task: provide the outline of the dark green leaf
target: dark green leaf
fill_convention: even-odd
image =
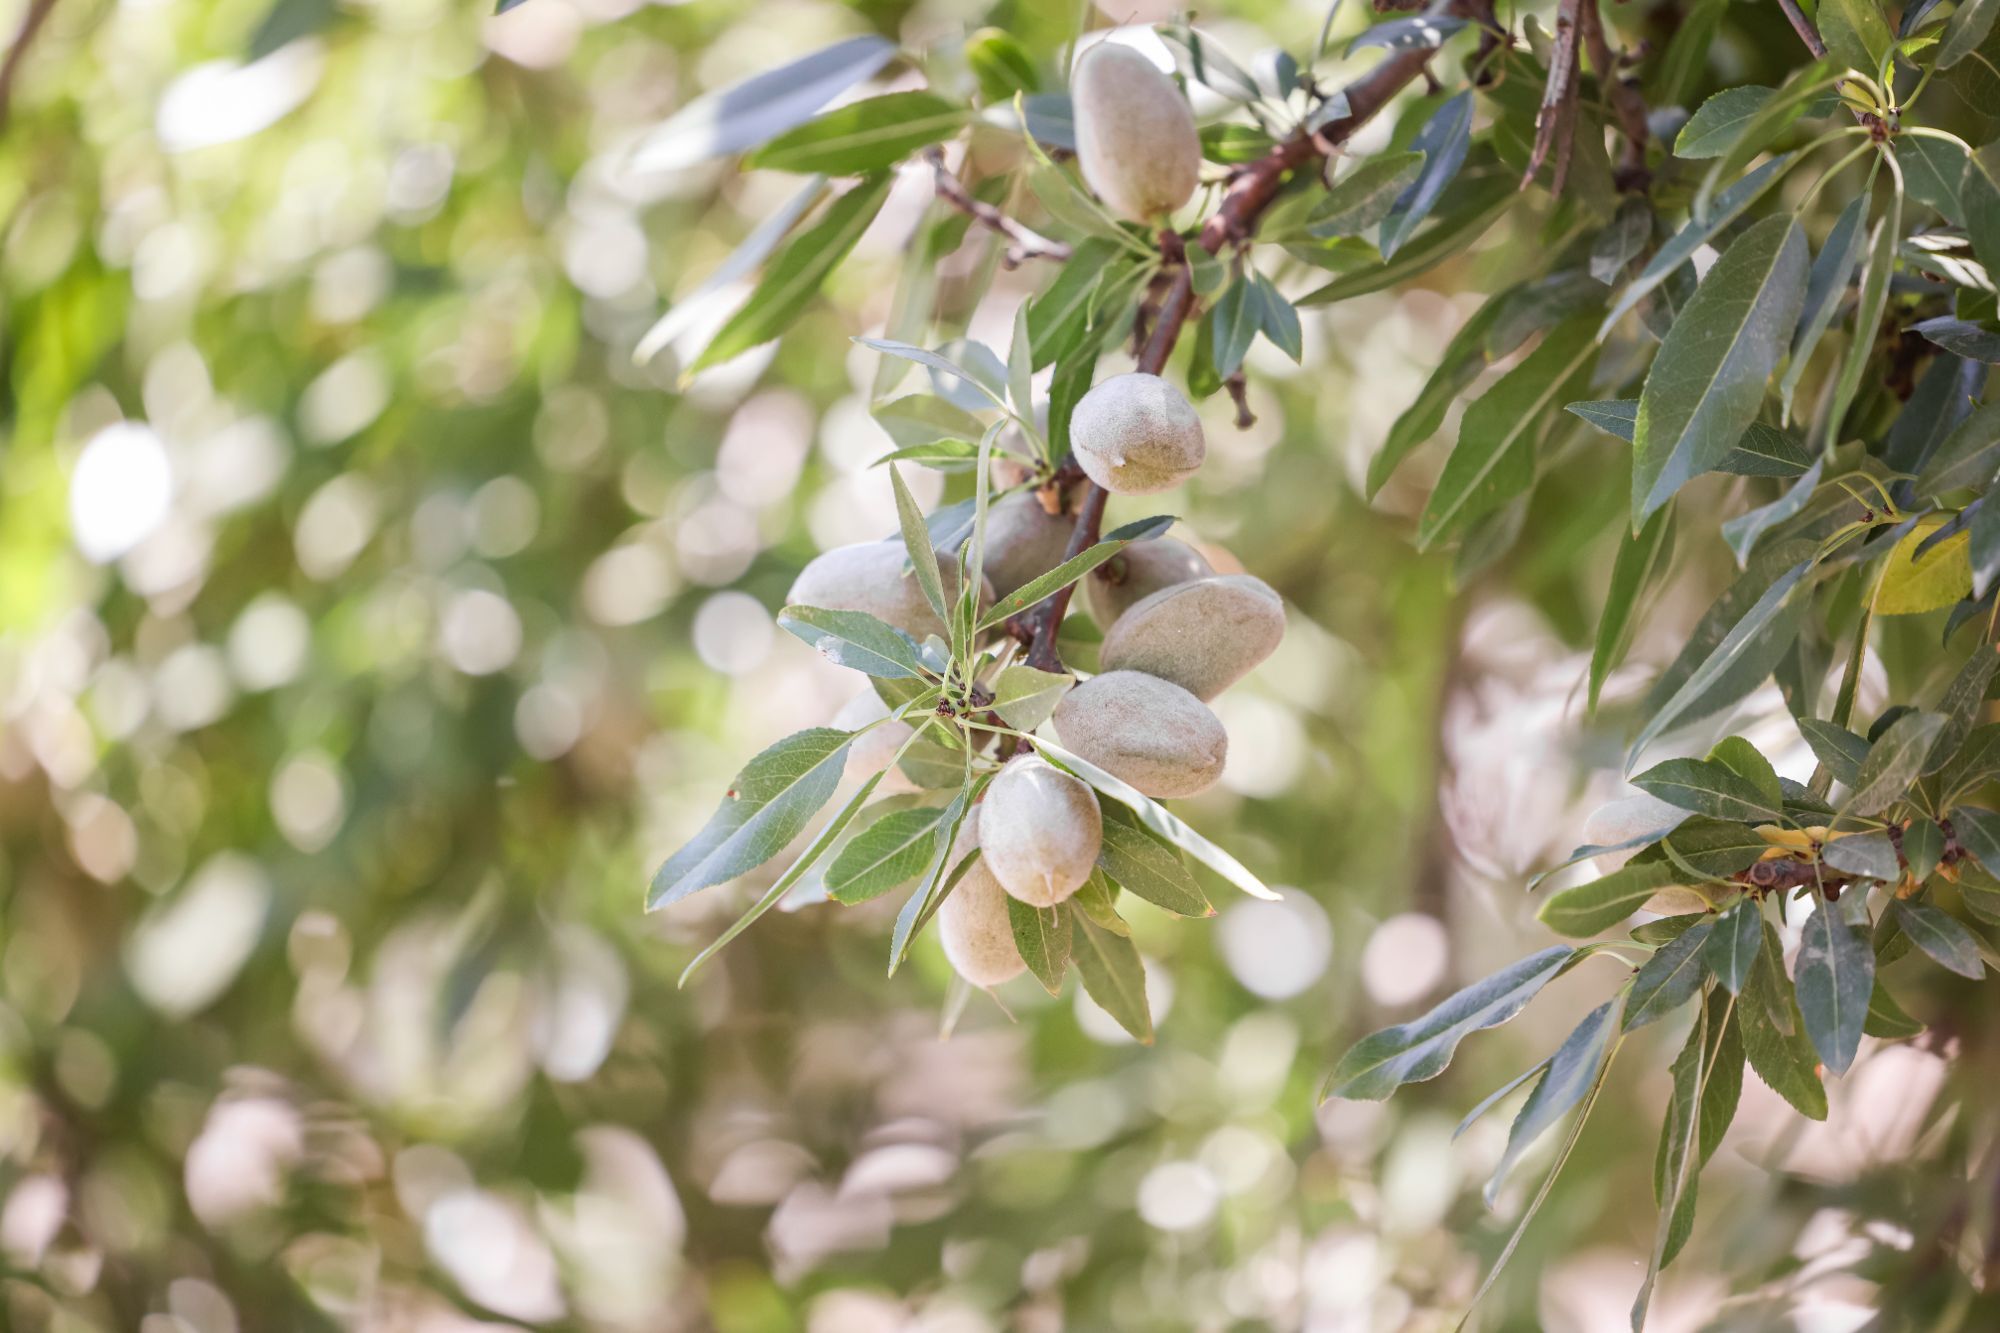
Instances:
[[[1064,901],[1045,908],[1037,908],[1009,895],[1006,904],[1016,946],[1029,970],[1051,995],[1060,995],[1064,975],[1071,956],[1075,927],[1070,905]]]
[[[1829,866],[1844,873],[1893,883],[1901,874],[1901,864],[1896,849],[1885,832],[1871,832],[1828,839],[1823,849],[1822,859]]]
[[[1401,247],[1396,255],[1343,275],[1293,302],[1299,308],[1329,304],[1398,285],[1424,272],[1477,241],[1515,201],[1517,182],[1489,174],[1470,188],[1429,227]]]
[[[1146,994],[1144,966],[1134,942],[1126,935],[1115,933],[1085,915],[1078,920],[1071,953],[1087,994],[1136,1040],[1150,1044],[1153,1039],[1153,1028]]]
[[[737,774],[723,802],[696,837],[667,860],[654,877],[646,903],[649,911],[680,901],[698,890],[732,880],[771,859],[798,835],[835,790],[844,768],[851,733],[831,728],[815,728],[789,735],[758,754]]]
[[[1619,318],[1684,265],[1689,263],[1697,252],[1739,216],[1794,163],[1795,155],[1785,153],[1758,167],[1722,193],[1713,202],[1707,214],[1688,223],[1657,252],[1615,302],[1603,321],[1599,334],[1605,333]]]
[[[1803,299],[1808,254],[1802,231],[1789,215],[1777,215],[1754,225],[1739,236],[1711,269],[1657,354],[1642,391],[1634,438],[1633,510],[1636,527],[1693,477],[1715,468],[1755,418],[1768,380],[1795,325]]]
[[[852,102],[777,137],[745,158],[746,167],[832,175],[857,175],[894,167],[917,149],[951,138],[967,123],[967,110],[929,92],[908,90]]]
[[[1983,45],[1993,29],[1996,16],[2000,16],[2000,0],[1963,0],[1956,7],[1946,26],[1937,62],[1939,69],[1948,69],[1975,52]]]
[[[1962,420],[1943,441],[1915,485],[1919,493],[1936,497],[1963,488],[1986,488],[2000,471],[2000,401],[1976,408]]]
[[[1822,900],[1803,928],[1796,964],[1797,997],[1807,1033],[1825,1066],[1835,1074],[1845,1074],[1855,1056],[1874,980],[1874,955],[1866,938],[1843,920],[1835,904]]]
[[[893,679],[922,676],[916,642],[906,633],[864,612],[832,610],[806,606],[788,606],[779,613],[777,625],[811,646],[836,665],[858,670],[868,675]]]
[[[1906,190],[1910,198],[1937,211],[1950,224],[1960,226],[1964,224],[1961,194],[1968,158],[1963,146],[1954,140],[1927,135],[1905,134],[1893,140],[1895,155],[1903,173]]]
[[[1744,894],[1718,920],[1704,948],[1704,960],[1722,986],[1732,994],[1741,996],[1748,981],[1763,941],[1763,917],[1755,896]]]
[[[1697,816],[1686,821],[1672,832],[1665,844],[1671,861],[1704,881],[1724,880],[1759,860],[1771,845],[1753,829],[1742,823]]]
[[[1624,1001],[1622,993],[1596,1008],[1575,1028],[1547,1062],[1547,1069],[1511,1125],[1505,1150],[1485,1188],[1485,1197],[1490,1207],[1519,1157],[1587,1096],[1597,1080],[1611,1044],[1620,1030],[1619,1020]]]
[[[1623,1019],[1624,1030],[1630,1031],[1662,1019],[1695,996],[1708,972],[1702,953],[1715,928],[1713,920],[1703,920],[1661,947],[1640,969],[1633,980]]]
[[[1823,475],[1824,461],[1823,457],[1816,460],[1778,499],[1724,522],[1721,529],[1725,541],[1736,556],[1739,566],[1746,566],[1757,543],[1764,534],[1793,518],[1813,499]]]
[[[1433,1079],[1447,1067],[1460,1041],[1468,1034],[1493,1027],[1512,1019],[1576,952],[1568,946],[1551,946],[1459,991],[1421,1018],[1372,1033],[1344,1054],[1328,1077],[1322,1096],[1381,1101],[1405,1083]]]
[[[848,253],[878,213],[894,178],[884,174],[864,179],[829,206],[821,220],[792,240],[775,258],[744,305],[733,314],[690,366],[690,372],[719,364],[779,336],[794,325],[830,273]]]
[[[1764,943],[1751,974],[1750,983],[1738,1008],[1745,1054],[1760,1079],[1811,1120],[1827,1119],[1827,1099],[1817,1072],[1818,1057],[1807,1035],[1789,977],[1785,976],[1777,932],[1767,923],[1764,929]]]
[[[1414,184],[1425,158],[1421,151],[1390,152],[1362,161],[1327,191],[1308,218],[1308,232],[1317,238],[1354,237],[1385,220],[1396,201]]]
[[[1002,623],[1015,614],[1034,606],[1119,553],[1135,542],[1159,536],[1174,522],[1173,517],[1162,515],[1136,521],[1107,534],[1102,540],[1018,588],[995,603],[979,620],[978,628],[983,630]]]
[[[1891,911],[1902,930],[1921,950],[1946,969],[1973,980],[1982,979],[1985,970],[1978,942],[1969,929],[1953,917],[1933,906],[1911,900],[1897,898],[1891,900]]]
[[[1176,849],[1153,838],[1129,811],[1116,807],[1104,810],[1101,847],[1095,864],[1110,880],[1133,895],[1173,913],[1189,917],[1213,916],[1214,912]]]
[[[826,873],[827,894],[836,901],[850,905],[871,900],[911,881],[926,868],[934,849],[936,825],[943,811],[935,807],[893,811],[882,816],[856,835],[835,858]]]
[[[1211,311],[1211,355],[1216,373],[1225,380],[1239,370],[1259,325],[1261,306],[1252,283],[1245,277],[1237,280],[1226,289]]]
[[[1918,817],[1903,832],[1901,842],[1902,855],[1911,876],[1919,883],[1928,880],[1940,862],[1945,846],[1942,830],[1933,819]]]
[[[1425,160],[1415,179],[1395,201],[1381,225],[1377,244],[1385,260],[1393,257],[1429,215],[1464,162],[1469,149],[1473,107],[1470,91],[1456,94],[1441,105],[1411,143],[1412,150],[1423,153]],[[1403,20],[1416,26],[1414,32],[1451,20],[1427,19]]]
[[[1844,785],[1852,786],[1859,776],[1861,765],[1866,759],[1869,747],[1864,738],[1831,722],[1817,719],[1801,719],[1798,724],[1802,735],[1820,763],[1824,764],[1834,779]]]
[[[1864,1032],[1868,1035],[1887,1040],[1900,1040],[1922,1033],[1925,1025],[1912,1018],[1883,986],[1878,978],[1871,994],[1868,1012],[1864,1021]]]
[[[1838,311],[1866,251],[1867,238],[1865,224],[1869,196],[1858,193],[1841,212],[1811,268],[1799,322],[1792,339],[1790,363],[1779,385],[1784,419],[1790,420],[1795,391],[1810,363],[1812,354]]]
[[[1666,761],[1631,779],[1635,786],[1678,807],[1716,818],[1744,822],[1769,822],[1780,818],[1782,796],[1773,801],[1754,783],[1718,762],[1681,758]]]
[[[1571,937],[1585,937],[1600,933],[1626,919],[1660,889],[1676,884],[1683,875],[1674,867],[1664,861],[1629,864],[1610,875],[1586,884],[1569,888],[1549,896],[1536,916],[1554,932]]]
[[[1830,54],[1878,81],[1894,37],[1875,0],[1821,0],[1817,12],[1818,26]]]
[[[1904,796],[1921,772],[1932,747],[1946,720],[1935,714],[1912,712],[1901,717],[1872,745],[1842,808],[1844,813],[1866,816],[1879,813]]]
[[[1951,316],[1939,316],[1918,322],[1912,327],[1915,331],[1937,346],[1962,357],[1988,364],[2000,363],[2000,334],[1982,324]]]
[[[1596,633],[1589,673],[1588,708],[1594,713],[1606,678],[1623,660],[1637,625],[1641,603],[1648,590],[1665,577],[1672,560],[1674,540],[1674,509],[1663,505],[1634,536],[1621,532],[1606,600]],[[1571,404],[1568,410],[1575,413],[1580,404]]]
[[[1709,97],[1682,126],[1673,145],[1674,155],[1687,159],[1703,159],[1721,156],[1732,146],[1737,136],[1771,100],[1777,90],[1767,87],[1747,85],[1723,90]]]

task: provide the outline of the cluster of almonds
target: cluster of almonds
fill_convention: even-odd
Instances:
[[[1062,746],[1156,800],[1192,796],[1211,787],[1222,774],[1229,740],[1208,703],[1274,652],[1286,626],[1281,600],[1269,586],[1246,574],[1220,575],[1188,544],[1164,538],[1136,544],[1086,578],[1089,612],[1104,630],[1099,673],[1072,688],[1053,711],[1052,724]],[[950,855],[953,868],[976,848],[981,853],[937,912],[944,949],[956,971],[976,985],[993,986],[1025,970],[1009,920],[1008,897],[1041,909],[1067,900],[1088,881],[1100,852],[1103,817],[1091,786],[1031,752],[1006,762],[966,820]],[[1080,167],[1090,188],[1114,211],[1136,221],[1155,222],[1188,202],[1197,184],[1202,153],[1191,112],[1179,89],[1142,54],[1106,41],[1081,59],[1072,88]],[[1201,467],[1207,451],[1199,415],[1184,394],[1158,375],[1135,371],[1094,386],[1075,406],[1070,427],[1071,455],[1089,480],[1113,495],[1150,495],[1179,485]],[[811,561],[790,591],[791,603],[867,613],[922,640],[947,633],[905,564],[903,544],[893,539],[838,548]],[[986,518],[982,597],[1002,598],[1063,561],[1075,522],[1028,490],[996,502]],[[908,723],[892,721],[860,737],[849,754],[850,777],[883,772],[911,732]],[[833,724],[850,730],[887,717],[887,706],[869,690],[841,709]],[[947,601],[957,596],[954,561],[943,561]],[[907,777],[889,772],[882,790],[911,790]]]

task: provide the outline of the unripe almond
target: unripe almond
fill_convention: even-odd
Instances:
[[[1074,526],[1073,517],[1048,512],[1033,492],[1021,492],[1006,498],[990,507],[986,521],[983,572],[997,595],[1003,597],[1062,563]]]
[[[1075,460],[1094,483],[1115,494],[1151,494],[1176,486],[1200,468],[1205,458],[1205,439],[1199,416],[1184,394],[1160,376],[1134,371],[1107,379],[1086,392],[1076,405],[1070,422],[1070,443]]]
[[[1069,898],[1089,877],[1101,846],[1101,812],[1090,786],[1031,754],[1011,760],[990,783],[982,805],[979,835],[982,858],[1008,894],[1035,907],[1046,907]]]
[[[1613,846],[1644,835],[1663,834],[1689,817],[1689,813],[1651,794],[1640,793],[1600,805],[1585,821],[1582,840],[1586,845]],[[1645,910],[1665,916],[1708,910],[1712,903],[1694,888],[1671,886],[1654,893],[1645,904]],[[1609,875],[1626,865],[1641,848],[1634,847],[1600,854],[1591,860],[1598,875]]]
[[[1168,681],[1134,671],[1108,671],[1069,689],[1054,711],[1053,720],[1061,745],[1148,795],[1160,799],[1195,795],[1209,788],[1221,776],[1227,759],[1228,735],[1216,715],[1188,691]]]
[[[926,599],[913,572],[904,568],[908,554],[901,540],[851,544],[826,551],[804,566],[787,597],[788,603],[836,610],[865,612],[921,640],[930,635],[947,637],[947,630]],[[940,561],[947,603],[956,597],[958,582],[954,562]],[[992,596],[989,588],[983,590],[988,601]]]
[[[1109,628],[1134,603],[1162,589],[1212,574],[1211,563],[1192,547],[1169,537],[1135,543],[1091,573],[1085,581],[1090,613],[1101,627]]]
[[[1204,701],[1214,698],[1271,655],[1282,639],[1286,621],[1280,597],[1266,584],[1249,574],[1206,577],[1178,584],[1152,594],[1132,605],[1107,632],[1099,658],[1104,671],[1137,670],[1174,682]]]
[[[937,910],[941,942],[947,958],[956,972],[974,985],[988,988],[1010,979],[1026,968],[1014,938],[1007,906],[1008,897],[982,856],[961,878]],[[954,845],[953,865],[963,858],[964,849],[976,845],[979,809],[975,806]]]
[[[901,720],[888,721],[890,708],[872,688],[865,689],[845,703],[833,717],[831,725],[841,730],[854,731],[878,722],[851,742],[843,776],[850,780],[863,780],[877,773],[884,773],[876,790],[879,795],[906,793],[920,790],[902,771],[889,769],[893,759],[914,730],[909,723]]]
[[[1143,54],[1123,44],[1104,40],[1087,52],[1077,64],[1071,89],[1079,165],[1090,188],[1115,212],[1134,221],[1148,222],[1185,204],[1198,185],[1202,149],[1189,104],[1171,79]]]

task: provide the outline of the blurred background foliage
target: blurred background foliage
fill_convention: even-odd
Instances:
[[[909,172],[828,292],[782,341],[682,383],[672,354],[635,366],[638,338],[797,185],[716,162],[644,177],[623,168],[631,143],[689,97],[857,32],[896,36],[947,80],[964,34],[997,23],[1052,69],[1079,24],[1164,17],[1164,6],[958,0],[535,0],[497,18],[471,0],[56,0],[13,78],[0,156],[0,1326],[25,1330],[921,1330],[1451,1327],[1534,1182],[1480,1202],[1505,1121],[1452,1126],[1482,1092],[1546,1052],[1614,977],[1582,969],[1436,1081],[1383,1104],[1315,1103],[1318,1080],[1348,1041],[1543,943],[1522,878],[1565,853],[1614,778],[1628,705],[1728,575],[1726,552],[1696,547],[1588,724],[1580,687],[1624,492],[1625,460],[1597,437],[1537,497],[1510,556],[1415,555],[1407,534],[1429,485],[1420,459],[1371,508],[1356,496],[1369,456],[1531,226],[1522,221],[1411,287],[1307,313],[1305,365],[1253,353],[1249,431],[1209,400],[1210,466],[1171,508],[1286,596],[1293,626],[1281,653],[1225,700],[1230,773],[1186,814],[1287,893],[1278,905],[1220,892],[1213,922],[1137,915],[1161,1038],[1140,1049],[1086,1000],[1013,982],[938,1037],[948,972],[932,943],[891,983],[879,965],[891,905],[774,913],[682,992],[673,979],[760,886],[719,889],[650,919],[639,908],[651,868],[698,825],[745,754],[833,714],[858,683],[773,629],[785,588],[815,551],[894,530],[881,430],[866,414],[878,360],[848,338],[880,327],[931,181]],[[1990,1151],[1992,1110],[1939,1090],[1988,1076],[1960,1023],[1930,1043],[1869,1046],[1825,1125],[1806,1126],[1757,1083],[1705,1183],[1704,1223],[1656,1303],[1656,1327],[1855,1329],[1873,1308],[1948,1309],[1987,1258],[1913,1243]],[[1670,1041],[1627,1064],[1483,1319],[1487,1327],[1592,1330],[1620,1325],[1653,1228],[1648,1179]],[[1013,309],[1048,271],[1008,272],[975,304],[993,238],[975,231],[941,263],[939,328],[1005,344]],[[1775,6],[1736,5],[1718,23],[1696,90],[1780,78],[1794,56]],[[1325,13],[1318,0],[1238,0],[1202,17],[1230,47],[1309,49]],[[1934,625],[1894,629],[1864,682],[1863,710],[1934,675]],[[1812,767],[1773,689],[1731,719],[1796,777]],[[1972,986],[1932,975],[1903,1001],[1926,1019],[1966,1010]],[[1634,7],[1633,33],[1672,31],[1679,6]],[[712,329],[744,287],[691,312]]]

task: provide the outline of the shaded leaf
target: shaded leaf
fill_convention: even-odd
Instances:
[[[1016,946],[1029,970],[1051,995],[1059,995],[1072,951],[1075,927],[1070,905],[1065,901],[1046,908],[1038,908],[1007,895],[1006,904]]]
[[[1822,1062],[1834,1074],[1845,1074],[1855,1055],[1874,982],[1874,954],[1865,937],[1843,920],[1834,904],[1821,900],[1803,928],[1796,964],[1796,995],[1807,1033]]]
[[[1704,961],[1722,986],[1732,994],[1740,996],[1745,989],[1763,941],[1763,917],[1755,896],[1744,894],[1718,919],[1705,944]]]
[[[777,617],[778,626],[813,647],[832,663],[874,676],[893,679],[923,676],[917,644],[910,635],[865,613],[795,605],[784,608]]]
[[[736,775],[723,802],[696,837],[669,858],[654,876],[646,904],[649,911],[680,901],[698,890],[732,880],[771,859],[799,834],[836,789],[844,767],[852,733],[831,728],[814,728],[789,735],[758,754]]]
[[[1973,980],[1982,979],[1985,969],[1979,944],[1970,930],[1955,918],[1933,906],[1907,899],[1891,899],[1891,911],[1896,922],[1916,946],[1946,969]]]
[[[1676,868],[1665,862],[1630,863],[1612,874],[1589,883],[1565,889],[1549,897],[1537,914],[1538,919],[1557,933],[1575,938],[1597,934],[1623,921],[1646,902],[1658,890],[1675,884],[1682,877]]]
[[[1912,711],[1897,719],[1871,747],[1842,808],[1844,813],[1866,816],[1877,814],[1902,797],[1921,772],[1931,747],[1944,725],[1944,719],[1937,715]]]
[[[1151,836],[1131,813],[1115,807],[1104,812],[1101,844],[1096,865],[1109,879],[1127,892],[1179,916],[1208,917],[1215,913],[1176,850]]]
[[[1754,783],[1718,762],[1681,758],[1666,761],[1633,778],[1633,785],[1678,807],[1724,820],[1769,822],[1780,818],[1782,796],[1774,801]]]
[[[1693,998],[1708,973],[1702,954],[1714,930],[1714,920],[1702,920],[1660,948],[1640,969],[1633,980],[1623,1019],[1624,1030],[1631,1031],[1663,1018]]]
[[[1150,1044],[1153,1039],[1153,1028],[1146,994],[1144,966],[1134,942],[1126,935],[1115,933],[1084,914],[1077,922],[1071,952],[1086,993],[1137,1041]]]
[[[908,883],[925,870],[934,849],[936,824],[943,812],[939,807],[891,811],[877,819],[849,841],[829,866],[826,875],[827,894],[837,902],[850,905],[870,900]]]
[[[1523,1154],[1573,1108],[1583,1101],[1595,1084],[1614,1038],[1618,1035],[1624,999],[1622,992],[1595,1009],[1571,1032],[1547,1063],[1547,1069],[1510,1127],[1507,1144],[1483,1194],[1491,1207],[1509,1172]]]

